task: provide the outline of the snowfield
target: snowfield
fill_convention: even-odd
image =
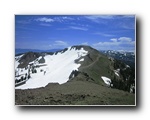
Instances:
[[[18,62],[19,60],[24,54],[23,54],[19,56],[16,56],[15,59],[15,71],[20,63]]]
[[[80,62],[84,61],[84,58],[83,58],[78,61]]]
[[[119,75],[116,71],[115,73],[119,78]]]
[[[118,70],[114,70],[114,72],[119,78],[119,71],[121,70],[116,69]]]
[[[110,86],[111,80],[111,79],[104,76],[101,77],[105,83],[106,84],[109,86]]]
[[[38,73],[31,73],[31,78],[29,78],[26,82],[26,84],[16,87],[14,88],[17,89],[32,89],[37,88],[44,87],[49,83],[57,83],[62,84],[68,81],[69,77],[69,76],[73,70],[78,70],[81,64],[74,63],[76,59],[80,59],[80,57],[87,55],[88,52],[86,51],[82,48],[79,50],[77,50],[74,48],[69,47],[68,50],[63,53],[64,52],[60,52],[56,54],[50,55],[45,55],[43,58],[45,59],[45,63],[38,63],[35,59],[35,61],[30,62],[30,64],[38,65],[42,65],[40,67],[36,68],[37,72]],[[19,63],[17,60],[15,63],[15,70],[17,70],[18,74],[21,75],[21,74],[24,75],[29,71],[24,69],[18,68]],[[41,56],[37,59],[39,60],[42,58]],[[82,60],[84,60],[83,58]]]

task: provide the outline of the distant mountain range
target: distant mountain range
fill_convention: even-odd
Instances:
[[[62,50],[60,49],[55,49],[45,50],[31,49],[22,49],[19,48],[15,49],[15,55],[22,53],[31,52],[54,52]]]
[[[112,57],[118,60],[120,60],[128,65],[133,68],[135,68],[135,53],[133,52],[121,51],[107,50],[103,50],[99,51],[106,55],[110,57]]]

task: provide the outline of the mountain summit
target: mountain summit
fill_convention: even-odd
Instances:
[[[20,81],[25,81],[27,82],[23,85],[16,87],[17,88],[22,89],[35,88],[44,87],[49,83],[57,82],[60,84],[67,82],[69,78],[69,76],[73,70],[78,70],[81,64],[80,65],[81,60],[84,60],[84,55],[85,57],[88,53],[88,51],[84,50],[84,48],[79,49],[75,47],[70,47],[61,51],[53,53],[37,53],[29,52],[25,54],[18,56],[15,57],[16,61],[15,65],[16,71],[16,80],[17,86]],[[28,75],[30,78],[27,80],[26,81]],[[77,61],[79,62],[74,62]]]
[[[52,53],[40,53],[30,52],[16,56],[15,57],[15,86],[17,98],[16,97],[17,101],[21,99],[22,94],[27,94],[21,92],[26,92],[29,94],[28,90],[36,93],[37,89],[42,95],[47,93],[42,91],[50,92],[52,94],[59,94],[55,91],[62,92],[58,96],[62,94],[66,95],[70,90],[69,94],[78,94],[79,91],[82,91],[85,95],[84,91],[93,94],[93,89],[98,90],[94,94],[101,91],[102,93],[97,94],[105,94],[106,91],[112,92],[112,94],[116,94],[116,89],[122,90],[134,93],[135,91],[135,77],[134,70],[131,69],[130,66],[123,63],[111,57],[106,56],[97,50],[89,46],[79,46],[74,46],[66,48],[63,50]],[[58,102],[50,103],[44,103],[47,104],[59,104]],[[69,104],[63,101],[61,104]],[[69,99],[64,96],[64,100]],[[36,104],[44,104],[42,103],[33,103]],[[98,103],[99,105],[104,103]],[[133,104],[134,99],[132,99]],[[118,92],[122,95],[122,93]],[[21,90],[24,89],[24,91]],[[84,97],[86,96],[81,96]],[[123,102],[124,104],[124,99]]]
[[[89,46],[72,46],[60,51],[52,53],[39,53],[29,52],[15,57],[16,62],[15,63],[16,89],[28,89],[35,88],[44,87],[50,83],[57,83],[62,84],[67,82],[68,81],[76,80],[89,81],[98,84],[102,85],[113,86],[115,87],[115,85],[114,81],[117,82],[116,84],[124,84],[120,82],[124,82],[127,81],[131,78],[125,78],[125,75],[121,73],[127,71],[125,70],[131,71],[129,66],[124,64],[124,63],[119,62],[112,58],[104,55],[95,49]],[[134,83],[133,80],[134,79],[132,76],[132,82],[130,79],[130,84],[129,86],[125,86],[128,90],[129,92],[130,86]],[[22,85],[18,83],[26,83]]]

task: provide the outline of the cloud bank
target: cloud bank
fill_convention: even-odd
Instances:
[[[118,38],[111,38],[110,41],[106,42],[102,42],[94,43],[92,46],[97,49],[102,50],[109,50],[107,49],[112,50],[123,50],[130,51],[134,51],[135,47],[135,41],[131,40],[133,39],[129,37],[122,37]]]

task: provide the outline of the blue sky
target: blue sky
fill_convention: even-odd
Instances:
[[[99,50],[119,50],[134,51],[135,47],[135,16],[133,15],[15,15],[15,47],[17,48],[28,49],[38,49],[43,50],[56,49],[60,49],[68,47],[74,45],[88,45],[95,48]]]

